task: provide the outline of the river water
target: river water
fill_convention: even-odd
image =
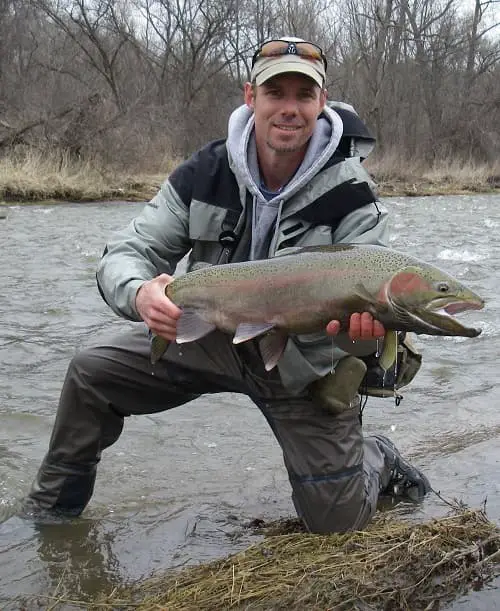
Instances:
[[[34,527],[11,515],[17,500],[26,493],[45,452],[66,367],[73,354],[105,332],[131,324],[116,317],[99,298],[94,279],[95,267],[109,233],[123,226],[142,208],[142,204],[107,203],[11,206],[0,224],[0,317],[0,523],[0,609],[45,608],[50,604],[43,596],[65,593],[67,599],[91,599],[96,593],[166,568],[219,557],[243,548],[253,539],[241,526],[253,517],[272,519],[293,514],[289,487],[279,448],[259,411],[245,397],[229,394],[207,397],[163,414],[129,418],[119,441],[104,453],[93,498],[83,517],[69,524]],[[418,346],[424,353],[424,365],[398,407],[391,399],[370,399],[364,415],[365,431],[389,435],[406,455],[424,470],[444,499],[458,499],[475,508],[485,505],[489,518],[500,523],[500,388],[498,380],[500,345],[500,242],[500,195],[476,195],[420,198],[391,198],[384,201],[392,213],[392,246],[435,263],[454,274],[487,300],[485,310],[459,315],[466,324],[483,327],[483,334],[476,339],[418,337]],[[469,595],[453,605],[455,609],[495,609],[500,597],[498,587]],[[450,507],[432,493],[412,514],[423,519],[446,514]]]

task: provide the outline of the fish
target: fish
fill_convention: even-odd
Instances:
[[[257,338],[266,370],[270,371],[277,365],[290,335],[313,333],[324,330],[331,320],[338,320],[345,337],[352,313],[367,311],[387,329],[380,363],[385,370],[395,362],[397,347],[397,333],[402,331],[439,336],[477,337],[482,330],[462,325],[454,315],[467,310],[480,310],[486,301],[455,278],[437,267],[406,253],[377,245],[337,244],[338,245],[297,248],[272,258],[204,267],[175,278],[165,289],[166,296],[182,310],[177,326],[176,344],[197,341],[216,329],[233,334],[233,343],[238,344]],[[151,363],[157,363],[170,342],[154,335],[151,347]]]

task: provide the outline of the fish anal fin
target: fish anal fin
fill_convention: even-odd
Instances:
[[[233,344],[237,344],[245,342],[255,338],[273,329],[275,325],[272,323],[240,323],[237,327],[233,339]]]
[[[207,335],[217,327],[214,324],[207,321],[202,318],[199,313],[194,310],[187,309],[183,310],[181,315],[177,322],[177,326],[176,343],[180,344],[195,341]]]
[[[265,335],[259,340],[259,347],[265,366],[266,371],[271,371],[276,366],[284,351],[287,343],[288,337],[286,332],[276,330]]]

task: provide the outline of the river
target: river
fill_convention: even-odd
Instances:
[[[116,317],[102,301],[95,287],[95,267],[109,233],[125,225],[141,208],[143,204],[103,203],[7,207],[7,218],[0,220],[0,317],[0,522],[0,584],[0,609],[18,609],[24,599],[26,609],[50,606],[44,596],[65,590],[69,599],[91,599],[97,592],[166,568],[219,557],[246,547],[252,535],[233,536],[242,531],[241,525],[253,517],[272,519],[293,514],[289,485],[278,445],[260,413],[245,397],[230,394],[207,397],[163,414],[129,418],[120,440],[103,454],[93,499],[81,518],[72,523],[35,528],[17,518],[9,519],[17,500],[27,492],[46,449],[67,364],[73,354],[105,332],[131,324]],[[370,399],[364,414],[365,431],[389,435],[406,455],[421,467],[445,499],[459,499],[475,508],[485,505],[489,518],[500,523],[500,389],[497,370],[500,351],[500,241],[500,195],[475,195],[385,199],[392,214],[392,246],[433,262],[454,274],[486,299],[486,309],[459,315],[466,324],[483,327],[483,334],[476,339],[418,337],[418,346],[425,356],[422,369],[398,407],[392,399]],[[495,587],[463,597],[454,609],[495,609],[500,597],[498,579]],[[450,508],[432,493],[414,512],[414,517],[425,519],[446,514]]]

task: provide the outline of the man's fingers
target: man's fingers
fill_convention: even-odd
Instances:
[[[373,333],[375,337],[381,338],[385,336],[385,329],[383,325],[383,324],[379,322],[381,321],[375,320],[373,322]]]
[[[327,334],[334,336],[337,335],[340,329],[340,322],[337,320],[333,320],[328,323],[326,330]]]
[[[349,335],[352,340],[355,340],[361,338],[361,313],[353,313],[350,318],[349,331]]]
[[[385,334],[385,328],[380,321],[375,320],[369,312],[364,312],[362,313],[353,313],[350,318],[349,335],[353,340],[361,339],[370,340],[383,337]]]

